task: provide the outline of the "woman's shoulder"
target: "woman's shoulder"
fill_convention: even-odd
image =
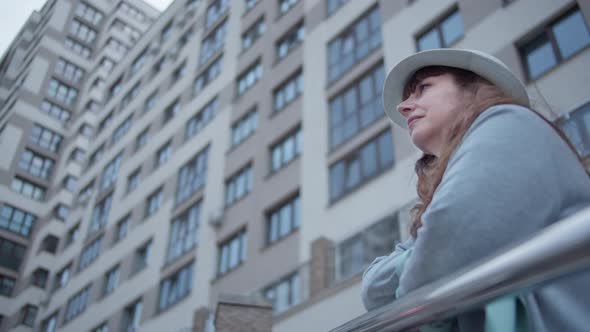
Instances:
[[[542,136],[556,136],[552,127],[543,119],[541,115],[530,109],[516,104],[501,104],[490,107],[481,113],[474,121],[465,135],[465,139],[469,136],[492,136],[498,138],[500,135],[505,137],[512,137],[520,141],[528,139],[538,139]],[[471,135],[477,131],[478,135]]]

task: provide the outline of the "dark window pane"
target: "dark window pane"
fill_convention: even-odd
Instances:
[[[331,167],[330,172],[330,197],[333,199],[337,198],[343,193],[344,181],[344,166],[343,162],[339,162]]]
[[[459,11],[457,10],[443,21],[441,25],[441,29],[443,36],[444,42],[444,46],[447,47],[451,45],[455,42],[461,37],[463,36],[464,30],[462,17]]]
[[[377,152],[376,145],[373,141],[364,147],[361,151],[361,157],[363,172],[363,177],[369,177],[373,175],[377,172]]]
[[[584,21],[584,19],[580,11],[578,10],[562,19],[553,26],[553,32],[562,56],[564,59],[569,57],[586,46],[590,44],[590,32]]]
[[[379,137],[379,153],[380,157],[381,167],[384,167],[388,165],[393,162],[394,158],[393,153],[393,145],[391,133],[392,132],[388,131]]]
[[[553,51],[553,49],[548,39],[543,35],[526,46],[524,50],[529,76],[532,79],[536,78],[557,64],[557,60]]]
[[[438,48],[442,47],[441,43],[439,39],[438,32],[436,29],[432,29],[432,30],[428,32],[421,36],[418,40],[418,50],[420,51],[430,49]]]

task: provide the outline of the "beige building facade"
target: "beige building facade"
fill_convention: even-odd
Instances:
[[[0,331],[211,331],[216,322],[231,326],[231,320],[215,315],[218,302],[228,296],[249,296],[272,305],[272,331],[327,331],[365,312],[360,299],[360,276],[375,256],[389,254],[395,243],[408,236],[408,210],[416,199],[413,166],[420,154],[412,145],[406,132],[390,124],[381,108],[381,86],[387,70],[410,53],[433,47],[475,48],[498,56],[526,83],[535,109],[562,126],[583,156],[590,155],[590,71],[590,3],[579,0],[392,0],[175,0],[162,14],[140,1],[86,0],[52,0],[31,16],[0,62],[0,219]]]

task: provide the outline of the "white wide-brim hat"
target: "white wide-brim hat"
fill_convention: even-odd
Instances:
[[[402,101],[403,92],[406,84],[415,72],[422,68],[429,66],[444,66],[463,69],[476,73],[489,81],[508,95],[523,105],[529,106],[529,100],[525,85],[519,80],[505,64],[498,59],[488,54],[476,50],[458,49],[433,49],[416,53],[404,59],[391,69],[385,80],[383,90],[383,103],[386,114],[392,121],[401,127],[407,129],[407,120],[397,111],[397,107]]]

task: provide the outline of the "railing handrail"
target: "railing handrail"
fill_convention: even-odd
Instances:
[[[411,292],[390,304],[362,315],[330,331],[333,332],[368,331],[405,331],[435,321],[452,317],[478,307],[504,295],[519,293],[544,284],[564,275],[590,269],[590,206],[571,216],[549,226],[530,238],[473,267],[469,267]]]

